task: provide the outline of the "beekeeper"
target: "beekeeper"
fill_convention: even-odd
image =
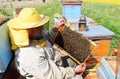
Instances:
[[[15,52],[15,65],[19,73],[27,79],[82,79],[82,76],[79,74],[82,73],[85,71],[86,65],[85,63],[80,64],[75,67],[63,67],[62,64],[61,58],[57,51],[55,50],[51,44],[51,42],[59,28],[59,27],[63,25],[65,21],[64,19],[60,19],[48,33],[43,32],[44,25],[49,21],[49,17],[38,13],[35,9],[36,8],[23,8],[20,12],[18,16],[18,17],[11,19],[8,23],[9,28],[10,32],[10,36],[12,45],[12,50],[16,51]]]

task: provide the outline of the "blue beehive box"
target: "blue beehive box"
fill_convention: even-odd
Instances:
[[[106,57],[102,57],[100,63],[101,67],[107,78],[108,79],[116,79],[116,74],[115,73],[116,69],[115,71],[116,67],[115,63],[116,65],[116,56],[104,56]],[[115,65],[111,67],[110,65],[111,64],[113,65]],[[108,62],[112,62],[110,64]]]
[[[66,18],[68,22],[78,22],[80,17],[81,17],[81,13],[82,15],[81,10],[82,1],[80,0],[61,0],[62,6],[62,15]]]
[[[107,78],[103,70],[102,69],[101,65],[99,68],[98,66],[96,70],[98,78],[101,79],[107,79]]]
[[[0,74],[4,73],[6,70],[13,56],[13,54],[10,48],[10,41],[8,31],[9,33],[7,23],[6,21],[4,24],[0,25]]]

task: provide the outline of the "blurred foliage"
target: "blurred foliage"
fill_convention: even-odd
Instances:
[[[61,9],[62,11],[61,6],[61,2],[56,0],[53,0],[53,2],[44,4],[45,5],[35,6],[34,6],[40,14],[44,14],[48,16],[49,16],[50,20],[49,19],[49,23],[50,29],[54,24],[54,14],[57,13],[61,14],[62,13]]]
[[[120,5],[120,0],[84,0],[84,2],[93,2],[105,4],[109,4],[116,5]]]
[[[9,15],[7,13],[6,6],[4,5],[2,6],[0,6],[0,14],[3,15]]]

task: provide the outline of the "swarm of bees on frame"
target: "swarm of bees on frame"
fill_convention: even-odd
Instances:
[[[90,43],[88,39],[86,37],[79,33],[73,30],[71,30],[71,28],[67,26],[65,26],[63,30],[58,33],[57,37],[56,37],[54,42],[67,52],[72,56],[78,60],[78,61],[83,62],[84,62],[84,61],[90,53],[91,51],[90,47]]]

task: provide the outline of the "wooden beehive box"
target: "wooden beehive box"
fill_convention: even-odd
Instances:
[[[105,74],[108,79],[115,79],[116,77],[116,56],[105,56],[107,57],[102,57],[100,63],[101,66],[103,71],[104,71]]]
[[[74,59],[76,59],[74,60],[78,62],[76,63],[80,63],[83,62],[87,59],[90,54],[91,51],[94,46],[90,41],[90,40],[81,34],[75,31],[75,30],[68,26],[64,26],[64,28],[58,32],[58,33],[53,42],[56,44],[66,52],[68,53],[68,55]]]
[[[82,4],[82,0],[61,0],[62,8],[62,15],[68,20],[66,21],[73,22],[78,22],[80,17],[82,14],[81,10]]]
[[[10,49],[10,42],[9,33],[8,35],[9,31],[7,24],[7,21],[10,19],[6,18],[0,18],[0,72],[1,74],[5,72],[11,60],[13,55],[11,50]]]
[[[107,78],[102,68],[100,67],[99,66],[96,70],[96,73],[99,79],[107,79]]]

